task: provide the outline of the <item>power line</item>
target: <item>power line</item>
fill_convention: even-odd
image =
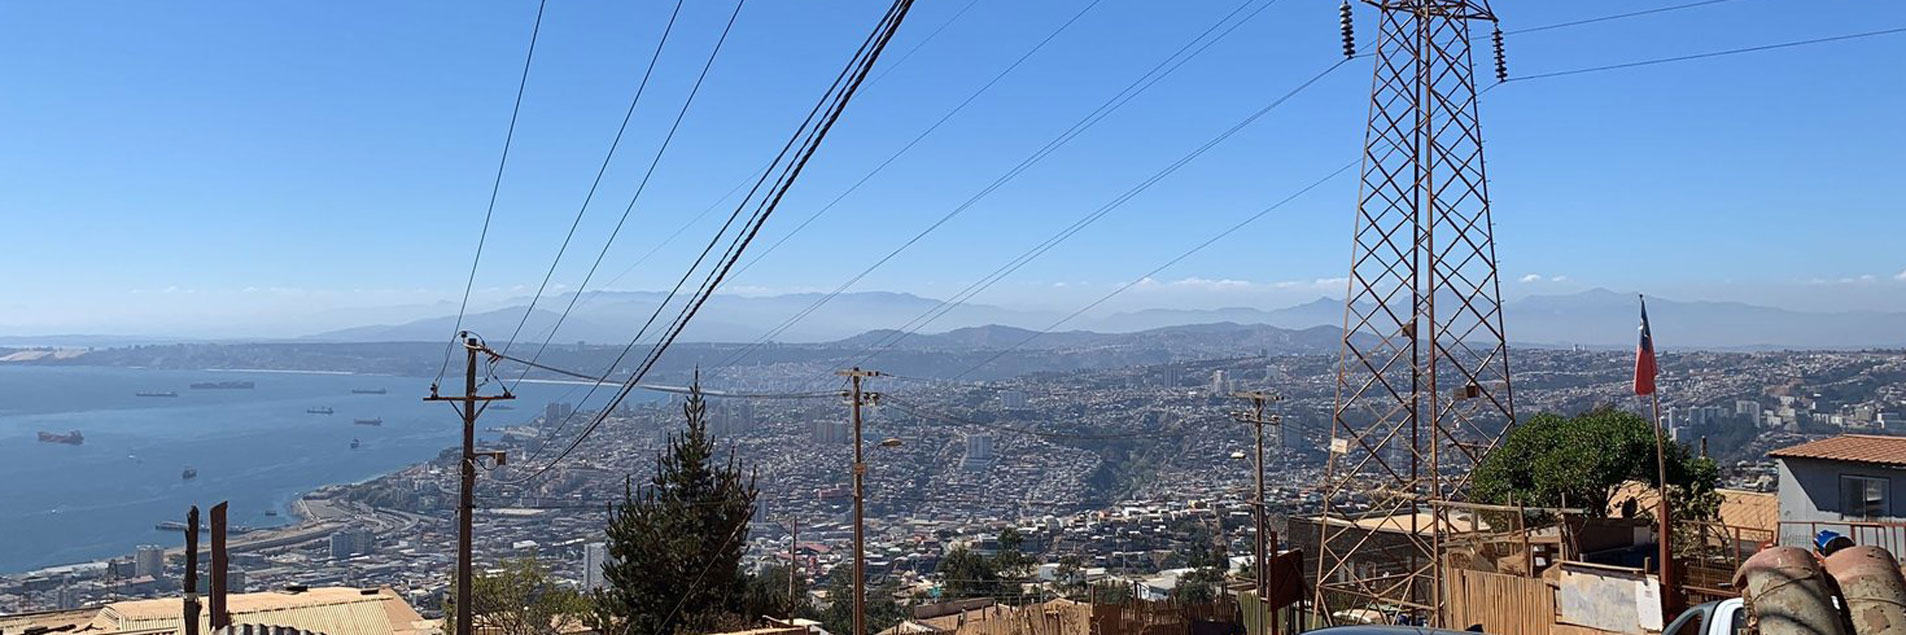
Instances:
[[[1505,35],[1516,35],[1577,26],[1602,22],[1629,18],[1730,2],[1735,0],[1704,0],[1693,2],[1625,13],[1591,18],[1527,28],[1503,31]]]
[[[801,130],[797,130],[782,151],[784,157],[793,149],[792,157],[732,240],[718,265],[709,271],[700,286],[652,347],[649,354],[609,403],[572,442],[547,464],[519,481],[527,481],[547,472],[577,448],[652,368],[717,288],[778,205],[846,108],[911,8],[913,0],[895,0],[892,6],[837,78],[834,85],[815,106]],[[737,208],[670,294],[671,299],[747,206],[747,202],[766,181],[766,174]],[[609,368],[613,368],[635,345],[667,304],[665,300]],[[822,115],[816,124],[815,114]]]
[[[763,260],[776,249],[854,192],[926,138],[992,88],[1097,6],[1103,0],[1093,0],[1077,12],[950,110],[849,187],[761,251],[737,272],[738,277]]]
[[[695,100],[747,1],[737,0],[736,4],[683,103],[651,160],[628,204],[609,234],[597,256],[548,334],[530,359],[538,359],[547,348],[564,322],[570,314],[616,239],[646,188]],[[523,320],[527,320],[529,314],[526,310]]]
[[[999,424],[980,422],[938,410],[934,410],[922,404],[884,392],[881,405],[891,405],[907,413],[924,418],[938,419],[954,423],[1049,439],[1092,440],[1115,440],[1183,438],[1191,433],[1157,433],[1153,432],[1106,434],[1091,434],[1048,432]]]
[[[504,344],[505,352],[511,348],[545,291],[574,236],[615,155],[651,79],[660,57],[672,33],[684,1],[677,1],[653,50],[638,85],[629,102],[622,120],[613,138],[558,250],[522,317]]]
[[[1269,0],[1225,29],[1226,24],[1255,0],[1246,0],[1107,100],[969,198],[860,272],[727,358],[717,366],[717,370],[731,366],[809,315],[906,249],[1018,176],[1176,70],[1240,26],[1278,1]],[[1216,37],[1205,39],[1220,28],[1225,28]]]
[[[1114,210],[1120,207],[1165,178],[1290,100],[1345,64],[1348,60],[1338,60],[1289,91],[1150,176],[1125,192],[1004,265],[918,316],[885,338],[878,349],[865,357],[870,358],[884,351],[1016,271]]]
[[[505,141],[496,170],[477,245],[451,337],[446,343],[439,371],[432,384],[433,388],[440,383],[446,372],[452,350],[459,339],[457,335],[462,332],[461,323],[467,311],[468,303],[487,238],[487,233],[493,214],[506,165],[527,84],[547,0],[540,0],[534,22],[508,124]]]
[[[1508,82],[1523,81],[1639,67],[1779,49],[1905,33],[1906,27],[1897,27],[1888,29],[1810,39],[1774,44],[1746,47],[1640,61],[1527,75],[1509,78]]]
[[[748,177],[741,180],[720,198],[674,231],[667,237],[653,246],[604,285],[611,287],[669,243],[721,205],[725,200],[750,184],[756,182],[775,165],[772,161]],[[866,85],[872,86],[901,66],[916,53],[964,15],[979,1],[970,0],[965,6],[914,45],[904,54],[867,80]],[[588,300],[584,299],[579,306],[586,306]],[[772,251],[772,245],[766,251]]]
[[[1043,330],[1034,333],[1015,345],[999,352],[987,360],[957,375],[955,379],[962,377],[1060,326],[1141,282],[1150,276],[1184,259],[1260,218],[1286,203],[1356,165],[1356,160],[1352,162],[1276,204],[1221,232],[1204,243],[1170,260],[1146,275],[1132,281],[1054,323]],[[926,318],[925,322],[910,322],[878,342],[879,349],[863,357],[858,363],[863,365],[937,318],[942,316],[976,293],[972,285],[967,290],[945,300],[922,316]],[[1523,29],[1511,33],[1527,33],[1634,17],[1681,9],[1717,4],[1733,0],[1705,0],[1705,1]],[[998,281],[994,278],[990,282],[983,279],[978,291]],[[1008,274],[1024,264],[1023,260],[1019,265],[1009,265]]]
[[[804,399],[837,397],[841,394],[837,391],[785,392],[767,393],[755,393],[712,390],[703,390],[696,387],[694,391],[706,396],[728,398],[777,399]],[[505,360],[522,364],[530,368],[540,369],[574,378],[592,381],[598,383],[609,383],[613,381],[609,377],[589,374],[562,368],[516,357],[487,348],[481,350],[495,359]],[[658,392],[685,394],[691,392],[691,388],[650,384],[637,384],[637,388]]]
[[[1358,165],[1359,161],[1352,161],[1258,212],[1236,223],[1188,250],[1174,257],[1040,330],[1036,331],[1009,347],[998,352],[970,368],[954,376],[955,380],[959,379],[1042,336],[1122,293],[1247,226]]]

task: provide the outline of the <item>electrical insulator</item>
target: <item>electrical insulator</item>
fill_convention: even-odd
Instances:
[[[1340,24],[1343,46],[1343,52],[1346,59],[1354,58],[1356,53],[1352,15],[1352,10],[1348,0],[1344,0],[1340,7]]]
[[[1492,32],[1492,37],[1496,76],[1499,82],[1508,80],[1503,33],[1498,27]]]

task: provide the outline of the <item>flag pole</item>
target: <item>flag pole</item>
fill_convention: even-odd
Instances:
[[[1678,594],[1671,556],[1672,537],[1668,482],[1665,466],[1665,447],[1667,440],[1660,412],[1658,391],[1651,395],[1656,437],[1656,452],[1658,479],[1660,483],[1658,501],[1659,534],[1658,557],[1660,564],[1659,572],[1663,593],[1664,624],[1674,613]]]
[[[1668,481],[1665,460],[1667,442],[1666,425],[1661,418],[1658,386],[1651,380],[1649,384],[1656,443],[1656,455],[1658,486],[1658,553],[1659,579],[1662,591],[1663,624],[1667,623],[1678,612],[1679,596],[1671,552],[1672,536]],[[1642,304],[1644,335],[1647,339],[1647,353],[1651,358],[1655,355],[1651,334],[1646,324],[1645,301],[1643,297]],[[1655,365],[1651,364],[1650,371],[1655,371]]]

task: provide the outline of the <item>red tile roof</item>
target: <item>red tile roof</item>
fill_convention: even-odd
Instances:
[[[1802,458],[1845,461],[1898,466],[1906,466],[1906,437],[1847,434],[1775,450],[1768,453],[1769,457],[1784,458]]]

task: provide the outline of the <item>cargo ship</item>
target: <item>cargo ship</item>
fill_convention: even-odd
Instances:
[[[387,394],[387,389],[381,388],[374,388],[370,389],[352,389],[351,394],[379,394],[377,395]]]
[[[199,382],[190,384],[190,388],[195,389],[252,389],[256,387],[253,381],[227,380],[228,381],[204,382]]]
[[[379,426],[383,425],[383,420],[380,418],[362,418],[354,419],[353,423],[358,425]]]
[[[171,391],[143,391],[141,392],[136,392],[134,396],[141,397],[177,397],[178,393]]]
[[[334,414],[334,410],[327,406],[321,406],[319,407],[313,407],[306,410],[306,414],[314,414],[329,415]]]
[[[71,445],[82,445],[84,442],[84,438],[81,432],[75,430],[65,434],[61,434],[42,431],[38,433],[38,438],[39,442],[55,443]]]

